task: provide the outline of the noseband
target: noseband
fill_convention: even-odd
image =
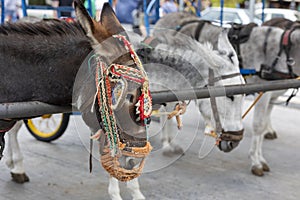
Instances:
[[[215,121],[216,127],[215,133],[211,133],[208,135],[215,137],[216,139],[216,143],[221,151],[228,152],[229,152],[235,148],[239,143],[242,140],[243,136],[244,129],[237,131],[229,131],[225,132],[222,126],[220,119],[216,101],[216,97],[211,90],[210,96],[211,108],[212,106],[213,116]],[[208,85],[213,87],[216,81],[232,78],[235,77],[242,75],[239,73],[235,73],[218,77],[214,77],[214,73],[212,69],[209,69],[209,76]]]
[[[105,62],[102,61],[100,57],[97,57],[96,80],[98,108],[99,115],[101,116],[100,123],[106,137],[106,140],[101,157],[102,166],[113,176],[119,180],[124,181],[128,181],[140,175],[144,165],[144,159],[150,152],[152,148],[149,142],[147,141],[144,147],[132,147],[127,143],[122,143],[119,137],[120,130],[117,126],[115,116],[113,111],[114,109],[113,100],[116,94],[113,94],[112,83],[123,82],[124,84],[124,80],[133,82],[141,85],[141,94],[136,105],[136,110],[139,110],[139,119],[142,125],[145,126],[149,124],[152,110],[152,100],[149,89],[149,81],[141,62],[127,39],[121,35],[114,35],[113,37],[121,41],[130,54],[132,59],[137,67],[137,69],[128,66],[116,64],[112,64],[108,67]],[[141,158],[142,160],[137,168],[127,169],[121,166],[118,160],[121,156],[125,156],[137,158]],[[119,102],[125,99],[119,99],[117,105]],[[124,91],[120,92],[124,94]]]

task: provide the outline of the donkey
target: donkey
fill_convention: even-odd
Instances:
[[[213,78],[216,86],[236,84],[244,84],[244,80],[239,72],[237,55],[228,40],[226,30],[219,35],[219,45],[217,51],[213,51],[212,47],[208,43],[206,46],[192,40],[184,35],[177,35],[163,42],[158,38],[151,39],[150,46],[143,41],[137,34],[130,34],[130,39],[137,48],[137,53],[143,61],[146,70],[148,74],[152,91],[158,91],[167,89],[172,90],[185,89],[207,86],[209,85],[209,69],[213,70],[216,76]],[[242,115],[241,113],[242,109],[243,95],[235,95],[231,97],[221,97],[217,98],[218,115],[221,120],[222,133],[220,137],[227,135],[227,139],[223,138],[218,147],[224,152],[228,152],[236,148],[242,138],[243,132]],[[164,155],[172,156],[172,154],[183,154],[182,148],[172,140],[174,135],[170,132],[172,124],[163,114],[160,119],[162,131],[162,147]],[[210,101],[206,99],[196,101],[199,107],[199,110],[203,117],[205,122],[205,128],[204,133],[209,135],[213,132],[217,132],[216,122],[213,118],[213,112]],[[110,176],[109,187],[109,193],[112,199],[121,200],[118,180]],[[145,199],[140,189],[139,184],[137,179],[135,179],[130,190],[133,197],[139,197],[134,199]],[[173,102],[162,105],[164,111],[172,111],[178,102]],[[236,138],[230,137],[231,134],[237,136]]]
[[[262,26],[268,26],[277,27],[282,29],[285,30],[285,36],[287,39],[288,44],[286,45],[287,52],[291,60],[294,61],[293,69],[295,72],[295,74],[299,75],[300,73],[300,58],[298,58],[299,40],[297,41],[295,37],[297,36],[293,35],[294,39],[290,38],[292,37],[291,33],[296,30],[300,28],[300,21],[292,21],[288,19],[284,18],[274,18],[272,19],[267,21],[262,24]],[[275,131],[272,133],[267,133],[264,137],[271,139],[276,139],[277,135]]]
[[[279,78],[279,79],[296,77],[289,65],[288,57],[285,53],[281,53],[280,47],[281,39],[284,31],[278,28],[264,27],[253,27],[248,38],[242,38],[246,40],[244,43],[239,44],[238,49],[240,60],[244,69],[254,69],[262,75],[262,78],[254,75],[251,79],[247,79],[247,82],[265,82],[264,78],[272,79]],[[165,29],[168,28],[178,31],[172,33],[174,34],[183,33],[203,43],[208,41],[212,43],[215,49],[217,46],[217,36],[221,31],[223,29],[210,23],[199,19],[187,13],[173,13],[168,15],[167,15],[157,22],[153,35],[157,37],[166,38]],[[280,95],[284,93],[284,91],[278,91],[276,92],[266,92],[255,107],[253,125],[253,133],[252,142],[250,150],[250,156],[252,163],[252,168],[251,170],[254,175],[261,176],[265,173],[263,172],[271,170],[262,154],[262,146],[263,136],[267,133],[275,133],[275,132],[270,123],[270,115],[273,106],[269,103],[274,100]],[[293,44],[299,44],[300,36],[300,31],[297,30],[292,33],[290,37]],[[231,36],[236,37],[233,33]],[[297,45],[295,47],[291,47],[296,49]]]
[[[170,89],[176,89],[185,87],[199,87],[209,84],[208,81],[209,68],[213,70],[216,77],[212,78],[215,85],[228,84],[239,84],[244,82],[238,71],[238,63],[236,55],[228,41],[226,33],[220,35],[220,43],[219,50],[215,52],[211,48],[206,48],[199,43],[184,37],[178,37],[172,46],[168,44],[160,44],[149,51],[144,46],[139,44],[142,39],[134,35],[129,35],[137,48],[137,52],[140,57],[148,65],[144,65],[147,72],[153,80],[149,80],[154,90],[159,90],[158,84],[163,84],[170,87]],[[237,133],[242,134],[243,128],[241,121],[241,102],[243,98],[242,94],[231,97],[217,98],[217,104],[219,109],[219,113],[223,130],[222,134],[227,135],[231,133]],[[209,133],[215,129],[215,122],[211,122],[210,101],[204,100],[198,102],[207,124],[205,132]],[[128,186],[134,199],[143,199],[144,197],[139,190],[138,180],[134,179],[128,182]],[[117,179],[110,178],[109,193],[112,199],[121,199],[117,185]],[[225,138],[221,141],[219,147],[225,151],[231,150],[238,144],[239,140],[232,140]],[[175,145],[169,143],[171,139],[169,135],[164,135],[164,147],[168,147],[172,150],[176,149]],[[235,74],[233,77],[229,77],[222,81],[220,77],[229,74]],[[77,39],[69,34],[69,39],[76,41]],[[16,137],[14,137],[12,144],[16,143]],[[222,106],[226,104],[226,109]],[[176,80],[173,79],[176,75]],[[16,128],[13,132],[16,133]],[[167,107],[173,107],[169,105]]]
[[[262,22],[262,26],[271,26],[278,27],[284,29],[292,29],[295,25],[299,25],[300,21],[294,21],[284,18],[273,18],[269,20],[264,22],[263,24]]]
[[[147,62],[144,66],[150,78],[151,87],[154,91],[161,89],[160,84],[166,86],[170,89],[187,88],[200,87],[208,84],[208,80],[209,68],[213,70],[215,74],[216,85],[229,84],[239,84],[244,83],[242,78],[238,72],[238,63],[236,55],[229,43],[225,31],[220,37],[219,41],[220,45],[219,50],[215,51],[183,36],[177,38],[177,45],[160,44],[151,50],[148,49],[140,43],[142,39],[138,36],[133,34],[129,34],[131,41],[134,41],[138,54],[144,63]],[[242,132],[243,128],[241,121],[241,108],[243,97],[241,94],[230,98],[224,97],[217,98],[217,104],[224,134],[229,133]],[[216,128],[211,118],[210,102],[206,100],[198,100],[197,102],[204,117],[206,125],[205,133],[210,133]],[[165,133],[171,126],[170,122],[166,122],[168,126],[164,127],[163,136],[163,148],[167,151],[178,151],[179,147],[171,141],[171,135]],[[11,132],[9,141],[11,146],[8,151],[13,151],[12,155],[20,155],[20,151],[17,144],[16,135],[21,123],[18,123]],[[143,199],[145,198],[139,189],[138,179],[134,179],[126,183],[134,199]],[[110,177],[109,194],[112,199],[121,199],[119,192],[118,183],[117,179]],[[222,140],[220,148],[227,151],[237,146],[238,141]],[[24,171],[21,158],[13,165]],[[222,81],[217,78],[227,74],[237,74]],[[166,109],[173,108],[174,103],[168,104]],[[180,151],[176,153],[182,153],[183,150]]]
[[[158,91],[167,89],[171,90],[186,89],[200,87],[209,86],[209,71],[211,70],[215,73],[214,82],[215,86],[220,86],[234,84],[244,84],[244,80],[239,72],[237,55],[228,40],[226,31],[220,34],[219,39],[218,51],[213,51],[210,46],[204,46],[199,43],[192,40],[184,35],[176,36],[170,40],[171,45],[161,42],[158,37],[156,42],[152,42],[150,50],[148,44],[146,47],[142,44],[137,43],[138,49],[137,51],[144,63],[145,68],[148,74],[152,91]],[[220,137],[229,134],[238,135],[242,136],[243,130],[242,118],[241,118],[243,95],[235,95],[232,97],[217,97],[216,102],[218,110],[218,114],[223,131]],[[173,133],[169,131],[173,123],[165,120],[166,116],[162,115],[160,122],[167,121],[162,128],[162,133],[163,151],[169,153],[184,153],[180,146],[173,142]],[[205,121],[206,126],[204,132],[209,135],[212,132],[217,132],[216,121],[213,120],[211,105],[210,100],[204,99],[195,101],[199,105],[199,109]],[[237,139],[233,138],[226,140],[224,136],[218,148],[224,151],[230,151],[237,146],[241,138]],[[120,190],[117,179],[111,177],[109,187],[111,192],[115,192],[110,194],[112,198],[118,200],[122,199],[119,193]],[[173,110],[176,103],[168,103],[165,105],[167,111]],[[139,188],[138,181],[135,180],[135,194],[142,194]],[[136,36],[131,34],[131,41],[142,41]]]
[[[75,106],[81,113],[84,121],[102,144],[100,149],[102,165],[109,174],[122,181],[127,181],[135,178],[140,175],[144,165],[145,157],[149,154],[151,147],[147,139],[146,125],[148,125],[152,106],[148,88],[149,82],[143,67],[135,52],[125,36],[120,35],[124,30],[108,3],[104,5],[100,23],[98,23],[91,18],[80,0],[74,1],[76,15],[79,23],[69,23],[56,20],[50,20],[45,22],[8,24],[2,25],[0,29],[1,53],[0,52],[1,74],[5,75],[0,82],[2,94],[0,98],[1,103],[38,101],[60,106]],[[13,147],[9,147],[7,163],[11,170],[12,178],[17,182],[25,182],[29,180],[22,165],[22,154],[13,155]],[[22,118],[12,119],[0,119],[1,137],[19,120],[32,116],[27,116]],[[15,134],[9,136],[8,144],[18,146]],[[16,131],[21,123],[17,123],[12,131]],[[136,106],[141,101],[145,102],[145,105]],[[144,111],[137,113],[140,108]]]

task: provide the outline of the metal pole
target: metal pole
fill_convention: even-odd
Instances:
[[[202,0],[198,0],[197,5],[196,13],[198,17],[201,17],[201,12],[202,4]]]
[[[52,114],[59,113],[72,112],[72,107],[70,106],[56,106],[40,102],[39,102],[33,101],[35,102],[26,102],[8,103],[4,103],[0,104],[0,119],[11,118],[30,118],[43,115],[44,114]]]
[[[160,11],[159,13],[160,5],[160,0],[156,0],[156,8],[155,6],[156,17],[155,21],[157,22],[160,18]]]
[[[150,29],[149,16],[153,7],[155,6],[156,12],[157,16],[155,17],[159,16],[159,1],[155,0],[152,0],[147,6],[147,0],[144,0],[143,6],[144,12],[144,21],[146,29],[147,35],[148,37],[150,34]],[[159,18],[160,17],[156,18],[159,19]]]
[[[147,11],[147,0],[143,0],[143,4],[144,16],[144,23],[146,28],[147,36],[151,35],[150,34],[150,30],[149,19]]]
[[[296,4],[295,0],[291,0],[290,7],[291,10],[296,10]]]
[[[179,11],[181,11],[181,13],[184,9],[184,0],[179,0]]]
[[[3,24],[5,20],[5,8],[4,3],[5,5],[5,0],[1,0],[1,24]]]
[[[220,15],[220,25],[222,28],[223,24],[223,12],[224,8],[223,10],[224,6],[224,0],[220,0],[220,8],[221,6]]]
[[[250,19],[252,23],[254,21],[255,7],[255,0],[250,0],[249,3],[249,7]]]
[[[181,100],[188,100],[204,98],[208,98],[212,95],[216,97],[225,96],[230,96],[240,94],[252,94],[252,93],[269,91],[286,89],[291,88],[300,88],[300,80],[280,80],[278,81],[269,81],[265,83],[256,84],[236,85],[220,87],[200,88],[181,90],[152,92],[153,104],[159,104],[163,103],[176,101]],[[35,101],[35,102],[8,103],[0,103],[0,119],[11,118],[29,118],[46,114],[50,114],[76,111],[70,106],[64,106],[66,107],[50,105],[45,103]]]
[[[91,17],[92,16],[93,16],[92,4],[91,0],[88,0],[88,9],[87,9]]]
[[[269,81],[265,83],[256,84],[236,85],[220,87],[203,88],[199,88],[183,90],[166,91],[152,92],[153,104],[159,104],[167,102],[171,102],[181,100],[188,100],[204,98],[208,98],[212,95],[217,97],[224,96],[230,96],[240,94],[251,94],[259,92],[271,91],[292,88],[300,88],[300,80],[280,80],[278,81]]]
[[[22,0],[22,7],[23,17],[26,17],[27,15],[27,5],[26,0]]]
[[[265,7],[265,0],[262,0],[262,17],[261,15],[262,19],[262,22],[264,22],[265,15],[264,11]]]

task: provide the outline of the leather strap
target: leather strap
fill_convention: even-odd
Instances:
[[[218,136],[220,136],[222,132],[222,126],[220,121],[219,114],[216,101],[216,96],[215,98],[214,94],[210,93],[210,99],[213,115],[215,121],[216,129],[216,134],[217,132]],[[214,73],[212,69],[209,69],[209,75],[208,86],[214,86],[215,81],[214,80]]]

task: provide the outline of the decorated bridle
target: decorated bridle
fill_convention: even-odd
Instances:
[[[152,110],[152,100],[149,89],[149,80],[141,62],[128,40],[122,35],[113,35],[114,38],[122,42],[125,47],[129,52],[132,59],[137,67],[137,69],[128,66],[117,64],[112,64],[108,67],[105,62],[104,63],[98,55],[97,59],[96,76],[97,98],[99,109],[99,113],[101,117],[101,123],[102,129],[106,137],[106,142],[101,157],[102,166],[113,176],[119,180],[126,181],[133,179],[140,175],[144,165],[145,158],[150,152],[152,148],[149,142],[147,141],[145,147],[134,147],[126,146],[129,144],[122,143],[119,137],[119,130],[117,126],[114,111],[119,105],[124,98],[122,98],[125,92],[123,91],[126,86],[127,80],[141,85],[141,94],[136,105],[136,110],[139,115],[138,120],[144,127],[150,124],[150,117]],[[142,158],[142,160],[137,168],[130,169],[126,169],[121,166],[118,160],[122,155],[137,158]]]

